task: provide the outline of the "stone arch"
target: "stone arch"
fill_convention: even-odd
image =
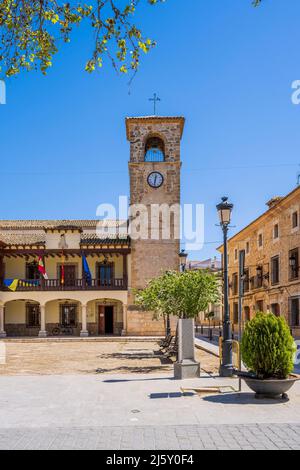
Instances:
[[[146,136],[144,140],[144,162],[164,162],[166,158],[166,144],[165,139],[162,135],[155,133],[151,133]]]
[[[45,312],[45,334],[42,336],[49,336],[66,335],[79,336],[82,330],[82,303],[78,295],[73,295],[69,296],[61,295],[63,296],[57,295],[56,298],[47,299],[44,304]]]
[[[23,298],[19,298],[3,301],[3,330],[7,336],[19,337],[28,336],[38,336],[40,330],[41,316],[39,300],[33,296],[25,299]]]
[[[114,298],[113,296],[103,297],[94,296],[96,297],[87,301],[87,328],[90,335],[111,335],[120,336],[125,333],[126,327],[127,305],[119,299]]]

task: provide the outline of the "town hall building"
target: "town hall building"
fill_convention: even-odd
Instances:
[[[143,288],[149,280],[170,269],[178,270],[179,263],[180,240],[175,235],[174,226],[169,239],[164,239],[160,232],[157,238],[142,239],[132,238],[128,232],[128,220],[113,220],[108,223],[108,232],[104,235],[98,234],[99,220],[1,220],[0,226],[0,336],[37,336],[42,337],[64,335],[80,336],[115,335],[161,335],[165,332],[163,320],[154,320],[152,313],[143,311],[136,306],[134,300],[134,291]],[[129,175],[130,179],[130,204],[142,204],[149,209],[154,204],[180,205],[181,142],[185,121],[183,117],[167,117],[151,116],[126,118],[126,132],[130,147]]]

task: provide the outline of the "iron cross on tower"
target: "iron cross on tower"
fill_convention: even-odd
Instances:
[[[156,115],[156,112],[157,102],[159,102],[162,100],[156,95],[158,94],[154,93],[154,97],[149,99],[149,101],[153,101],[154,105],[154,115]]]

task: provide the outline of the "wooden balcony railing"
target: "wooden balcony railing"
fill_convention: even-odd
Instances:
[[[121,278],[116,278],[110,280],[92,279],[90,283],[83,279],[66,280],[64,284],[62,284],[60,279],[51,279],[38,281],[38,285],[31,285],[25,286],[24,284],[17,287],[17,291],[63,291],[86,290],[127,290],[127,279]],[[7,287],[2,285],[2,290],[9,290]]]

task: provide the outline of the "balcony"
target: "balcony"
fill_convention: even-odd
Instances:
[[[85,279],[81,279],[67,280],[63,285],[60,279],[53,279],[33,281],[28,281],[28,285],[26,285],[26,280],[19,284],[16,290],[17,292],[38,291],[74,291],[83,290],[106,291],[123,290],[127,290],[128,286],[127,278],[115,278],[110,280],[92,279],[89,284]],[[10,289],[2,284],[2,291],[9,291]]]

